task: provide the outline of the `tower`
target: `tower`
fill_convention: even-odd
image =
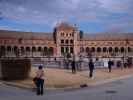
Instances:
[[[56,26],[56,41],[57,55],[58,57],[66,55],[66,54],[70,54],[77,55],[77,49],[76,51],[77,47],[77,36],[78,38],[77,34],[78,36],[78,31],[76,27],[69,24],[65,22],[63,22],[59,24]]]

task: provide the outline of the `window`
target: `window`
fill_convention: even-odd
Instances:
[[[73,47],[70,47],[70,53],[73,53]]]
[[[64,33],[62,31],[61,36],[64,36]]]
[[[69,48],[68,47],[64,48],[66,49],[66,53],[70,52],[69,51]]]
[[[64,47],[61,47],[61,54],[64,54]]]
[[[64,40],[61,40],[61,43],[64,43]]]
[[[70,40],[70,43],[73,44],[73,40]]]
[[[65,43],[68,44],[68,40],[66,40]]]
[[[68,33],[67,32],[66,37],[68,37]]]

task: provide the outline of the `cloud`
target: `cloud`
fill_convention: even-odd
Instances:
[[[86,22],[93,22],[104,25],[106,29],[105,30],[109,29],[109,27],[116,26],[121,29],[121,25],[116,24],[118,23],[118,22],[122,24],[123,26],[128,27],[132,24],[123,24],[126,22],[133,22],[133,21],[131,18],[133,15],[132,8],[133,10],[133,0],[122,0],[124,1],[118,0],[53,0],[55,1],[51,0],[0,0],[0,12],[2,12],[2,16],[9,19],[14,20],[16,20],[22,22],[30,22],[39,24],[52,25],[52,26],[59,22],[61,20],[74,21],[75,23]]]

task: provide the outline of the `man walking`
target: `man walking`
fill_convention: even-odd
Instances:
[[[89,64],[89,71],[90,69],[89,77],[92,78],[93,76],[94,64],[92,59],[90,59]]]

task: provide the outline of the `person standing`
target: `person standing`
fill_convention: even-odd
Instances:
[[[94,64],[92,59],[90,59],[89,64],[89,71],[90,69],[89,77],[92,78],[93,76]]]
[[[108,69],[110,73],[112,69],[112,61],[110,59],[108,62]]]
[[[37,83],[36,81],[37,90],[36,91],[37,95],[43,95],[43,91],[44,81],[44,74],[43,67],[41,66],[39,66],[37,72],[36,73]]]
[[[76,73],[75,61],[73,60],[71,64],[72,69],[72,73]]]

